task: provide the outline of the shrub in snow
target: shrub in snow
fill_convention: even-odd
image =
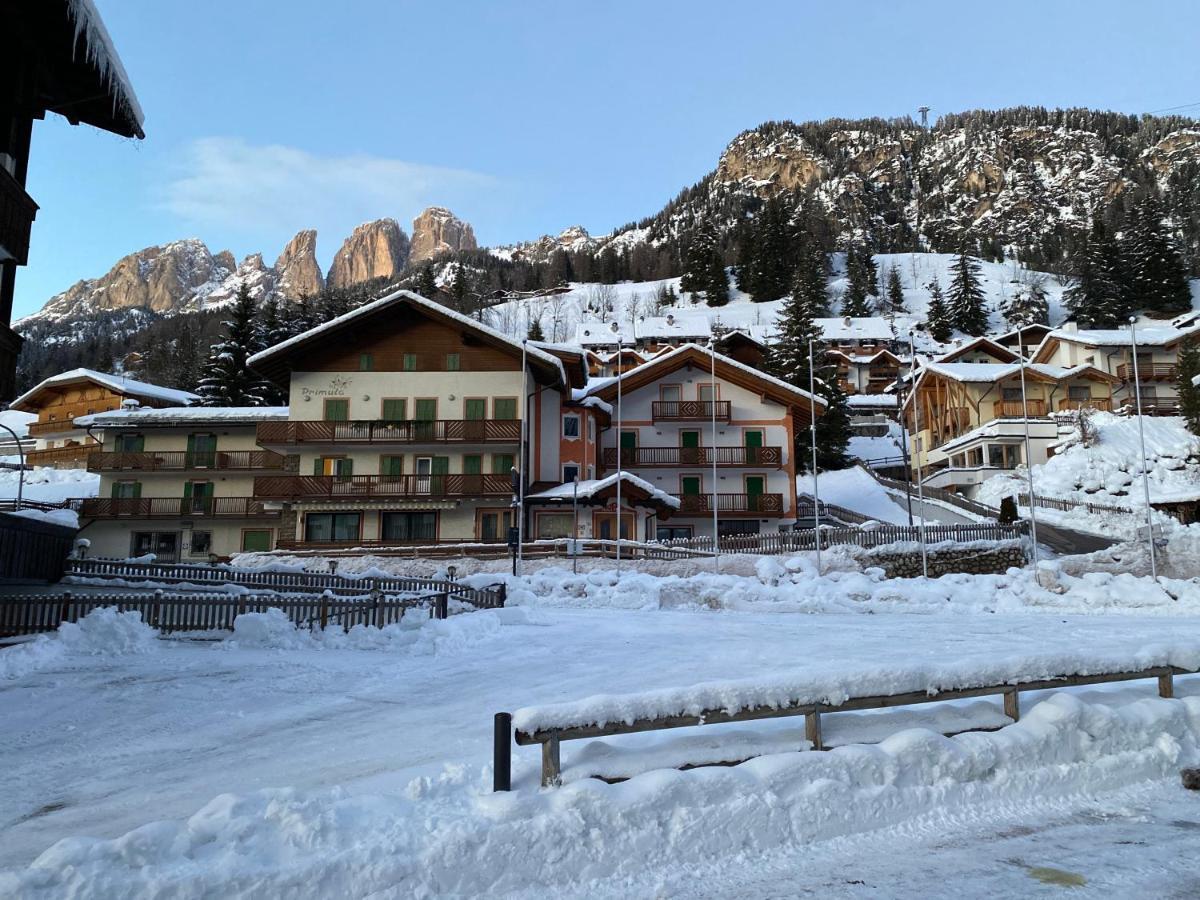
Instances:
[[[58,630],[58,637],[64,647],[72,653],[96,655],[121,655],[152,652],[157,649],[158,631],[143,622],[141,613],[136,611],[120,612],[114,607],[102,607],[91,612],[77,623],[63,623]]]

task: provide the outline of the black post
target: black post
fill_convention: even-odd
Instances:
[[[435,597],[435,613],[437,619],[448,619],[448,592],[442,592]]]
[[[511,750],[512,738],[511,734],[512,722],[511,714],[505,712],[495,713],[494,721],[493,791],[498,792],[511,790]]]

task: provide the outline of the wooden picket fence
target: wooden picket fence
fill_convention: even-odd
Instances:
[[[275,591],[318,592],[328,590],[340,595],[368,594],[375,590],[390,594],[431,594],[444,593],[478,608],[497,608],[505,605],[506,587],[503,583],[487,588],[470,588],[455,581],[381,576],[359,577],[331,572],[277,571],[266,569],[245,569],[222,565],[200,565],[165,563],[148,563],[98,558],[69,560],[65,575],[80,578],[119,579],[131,582],[225,586],[231,585]]]
[[[1135,513],[1132,508],[1059,498],[1046,497],[1038,495],[1035,502],[1038,507],[1064,511],[1084,510],[1090,513],[1115,513],[1129,515]],[[1030,498],[1028,494],[1019,494],[1016,501],[1019,506],[1030,506]]]
[[[396,623],[412,610],[428,610],[435,618],[446,618],[449,613],[448,595],[444,593],[422,597],[342,597],[327,595],[228,595],[217,593],[171,593],[159,590],[152,592],[99,594],[76,593],[15,595],[0,598],[0,638],[55,631],[63,622],[76,622],[100,607],[116,607],[120,612],[138,611],[145,622],[164,633],[191,631],[232,630],[237,616],[245,613],[264,612],[270,608],[280,609],[295,626],[306,628],[340,626],[348,630],[358,624],[380,627]]]

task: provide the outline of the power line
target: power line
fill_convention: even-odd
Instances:
[[[1148,111],[1148,114],[1154,114],[1162,112],[1172,111],[1190,108],[1200,106],[1200,101],[1194,102],[1176,106],[1158,109]]]

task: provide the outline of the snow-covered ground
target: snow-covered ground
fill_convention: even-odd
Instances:
[[[100,476],[81,469],[56,469],[44,467],[38,467],[24,473],[24,482],[22,492],[24,499],[45,502],[56,503],[69,498],[96,497],[99,487]],[[17,497],[21,472],[0,469],[0,498],[8,499]]]
[[[868,516],[881,522],[908,525],[907,511],[898,504],[870,474],[855,466],[844,470],[819,473],[816,486],[822,502],[837,505]],[[812,475],[801,475],[797,477],[798,493],[812,495],[814,488]],[[919,523],[919,515],[913,520]]]
[[[935,732],[1003,723],[995,700],[825,717],[830,753],[800,753],[803,726],[788,719],[564,744],[565,788],[539,792],[536,749],[515,749],[513,794],[489,794],[492,713],[502,710],[733,679],[831,678],[868,669],[937,673],[973,667],[992,672],[1040,663],[1191,658],[1200,652],[1200,585],[1105,574],[1061,578],[1062,593],[1037,587],[1029,573],[904,582],[849,569],[817,578],[808,559],[768,560],[752,576],[696,575],[686,578],[544,569],[510,583],[511,609],[464,614],[444,621],[314,640],[257,618],[220,642],[152,641],[141,626],[110,614],[56,636],[0,651],[0,758],[5,759],[0,834],[1,896],[265,896],[582,895],[773,895],[789,870],[810,871],[807,859],[844,857],[853,834],[880,850],[846,881],[884,878],[889,857],[918,885],[920,855],[956,854],[967,872],[982,864],[988,837],[1016,838],[1013,828],[1082,823],[1125,791],[1166,791],[1179,766],[1198,757],[1200,679],[1179,678],[1176,701],[1157,699],[1152,681],[1024,697],[1022,722],[999,731],[945,739]],[[735,768],[654,769],[663,754],[700,751],[717,743],[764,748],[772,754]],[[1025,843],[1020,864],[1003,864],[1014,886],[1037,887],[1031,866],[1081,871],[1079,860]],[[618,786],[578,777],[610,764],[645,772]],[[1094,883],[1109,861],[1098,857],[1085,872]]]

